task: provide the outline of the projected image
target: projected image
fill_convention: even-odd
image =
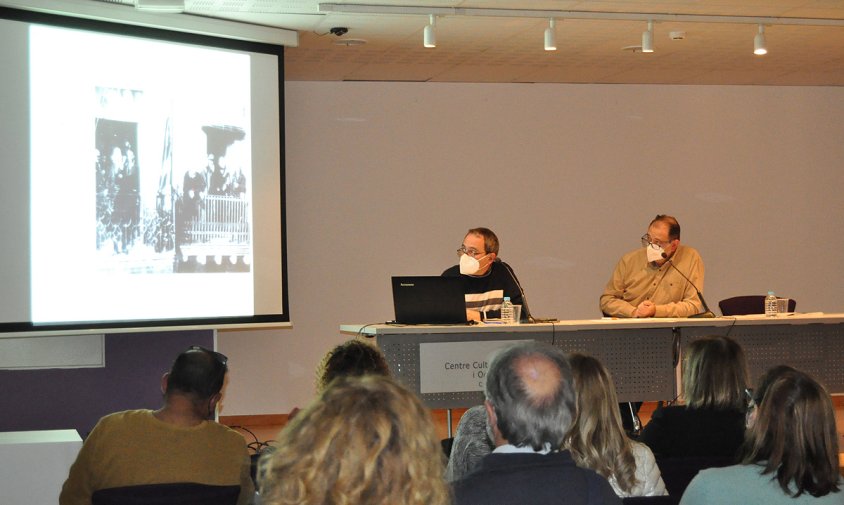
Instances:
[[[267,241],[254,235],[254,188],[251,56],[239,52],[34,25],[30,31],[31,169],[29,211],[31,222],[31,291],[32,319],[37,322],[252,316],[255,312],[255,272],[262,263],[253,261],[255,244]]]
[[[98,109],[95,121],[96,248],[99,256],[113,256],[100,264],[102,270],[132,273],[191,273],[250,272],[250,216],[245,165],[250,161],[243,156],[246,131],[242,126],[226,124],[218,125],[203,125],[197,122],[190,126],[194,140],[180,143],[174,134],[172,116],[162,120],[146,113],[150,102],[140,90],[97,87],[96,94]],[[149,154],[151,150],[139,145],[139,128],[147,132],[143,138],[162,149],[159,159],[146,159],[142,167],[138,154],[139,147]],[[186,163],[174,163],[174,144],[197,151],[191,156],[182,156]],[[144,171],[157,172],[157,178],[140,176]],[[152,109],[177,109],[172,103]],[[195,141],[198,131],[204,138],[204,142]]]

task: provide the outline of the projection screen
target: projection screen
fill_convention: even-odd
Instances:
[[[283,47],[7,9],[0,9],[0,108],[3,114],[0,135],[2,261],[0,269],[0,336],[142,328],[255,326],[289,324],[285,251],[283,143]]]

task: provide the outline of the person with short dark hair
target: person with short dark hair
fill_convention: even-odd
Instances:
[[[250,502],[255,492],[250,473],[250,461],[245,441],[240,434],[212,420],[219,400],[227,371],[227,358],[221,354],[195,345],[180,354],[160,382],[165,402],[158,410],[133,410],[115,413],[102,418],[86,439],[62,489],[59,501],[60,505],[90,505],[93,493],[97,490],[148,484],[193,483],[221,486],[240,486],[238,503],[242,505]]]
[[[467,315],[467,320],[481,321],[490,318],[499,318],[504,297],[509,297],[512,304],[522,306],[520,320],[530,320],[530,313],[519,282],[512,268],[498,258],[499,248],[499,238],[488,228],[479,227],[468,230],[457,253],[459,258],[459,264],[451,267],[443,272],[441,276],[460,277],[464,280]]]
[[[733,458],[743,439],[746,407],[747,367],[744,351],[735,340],[724,336],[709,336],[694,340],[685,348],[682,383],[682,399],[685,405],[659,406],[654,412],[650,421],[644,428],[639,440],[648,445],[657,457],[696,457]]]
[[[758,408],[758,414],[745,436],[739,465],[703,470],[690,483],[681,499],[681,505],[797,505],[802,504],[825,505],[840,505],[844,503],[843,482],[838,469],[838,436],[833,406],[829,393],[811,377],[799,371],[781,369],[770,384]]]
[[[568,450],[562,450],[566,435],[576,414],[576,399],[571,368],[565,355],[561,350],[547,344],[532,341],[513,345],[500,351],[491,362],[485,383],[486,397],[485,406],[495,439],[495,450],[483,459],[478,469],[454,484],[456,505],[509,505],[519,503],[539,505],[564,503],[574,505],[620,504],[621,500],[613,491],[607,479],[591,470],[577,467]]]
[[[429,411],[415,395],[389,377],[370,375],[340,377],[331,382],[315,401],[306,408],[278,434],[275,450],[262,455],[259,465],[258,479],[261,505],[319,505],[334,504],[369,505],[450,505],[449,487],[443,478],[444,457]]]
[[[326,354],[317,369],[317,392],[322,392],[330,382],[338,377],[351,376],[360,376],[370,374],[387,376],[391,375],[389,367],[383,354],[376,346],[359,340],[349,340],[333,348]]]
[[[336,346],[325,354],[316,368],[316,378],[315,385],[317,394],[322,393],[332,381],[340,377],[372,375],[390,376],[391,372],[383,354],[375,345],[360,340],[352,339]],[[288,421],[292,420],[300,411],[300,407],[294,407],[288,415]]]
[[[651,222],[645,235],[641,237],[643,247],[625,254],[619,261],[600,298],[600,308],[606,316],[630,318],[665,317],[687,317],[703,312],[703,305],[696,291],[704,289],[704,265],[698,252],[693,248],[680,244],[680,226],[675,217],[658,214]]]

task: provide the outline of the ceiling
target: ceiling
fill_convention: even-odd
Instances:
[[[437,48],[424,48],[422,43],[427,14],[370,14],[326,12],[318,0],[185,0],[186,13],[297,30],[300,45],[285,50],[285,76],[287,80],[542,83],[634,83],[844,86],[844,0],[659,0],[513,1],[372,0],[376,5],[405,7],[419,13],[433,8],[480,9],[512,9],[536,11],[572,11],[576,14],[604,13],[632,19],[556,19],[557,51],[544,51],[543,34],[549,23],[543,12],[536,13],[538,17],[445,15],[437,16]],[[754,56],[755,17],[785,18],[765,23],[768,55]],[[644,53],[629,46],[640,46],[648,15],[654,15],[654,53]],[[739,22],[706,22],[706,16],[740,17]],[[346,27],[349,31],[340,37],[330,33],[332,27]],[[787,24],[793,18],[808,18],[810,25]],[[684,32],[683,40],[672,40],[670,32]],[[334,0],[335,4],[349,5],[354,2]],[[134,0],[112,0],[112,3],[130,3]],[[350,39],[366,42],[355,46]]]

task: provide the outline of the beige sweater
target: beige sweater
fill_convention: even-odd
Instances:
[[[244,438],[229,428],[212,421],[205,421],[194,427],[184,428],[157,420],[151,410],[133,410],[111,414],[101,419],[86,439],[62,489],[59,501],[60,505],[90,505],[93,492],[100,489],[148,484],[189,482],[212,485],[241,485],[239,504],[248,504],[254,494],[254,488],[250,475],[250,462]]]
[[[651,300],[656,306],[655,317],[687,317],[702,312],[702,305],[694,288],[677,270],[686,275],[702,293],[704,288],[704,265],[697,251],[690,247],[680,245],[672,259],[675,269],[667,262],[658,268],[648,263],[645,248],[639,248],[625,255],[618,263],[600,299],[601,311],[613,317],[633,317],[637,306],[645,300]]]

